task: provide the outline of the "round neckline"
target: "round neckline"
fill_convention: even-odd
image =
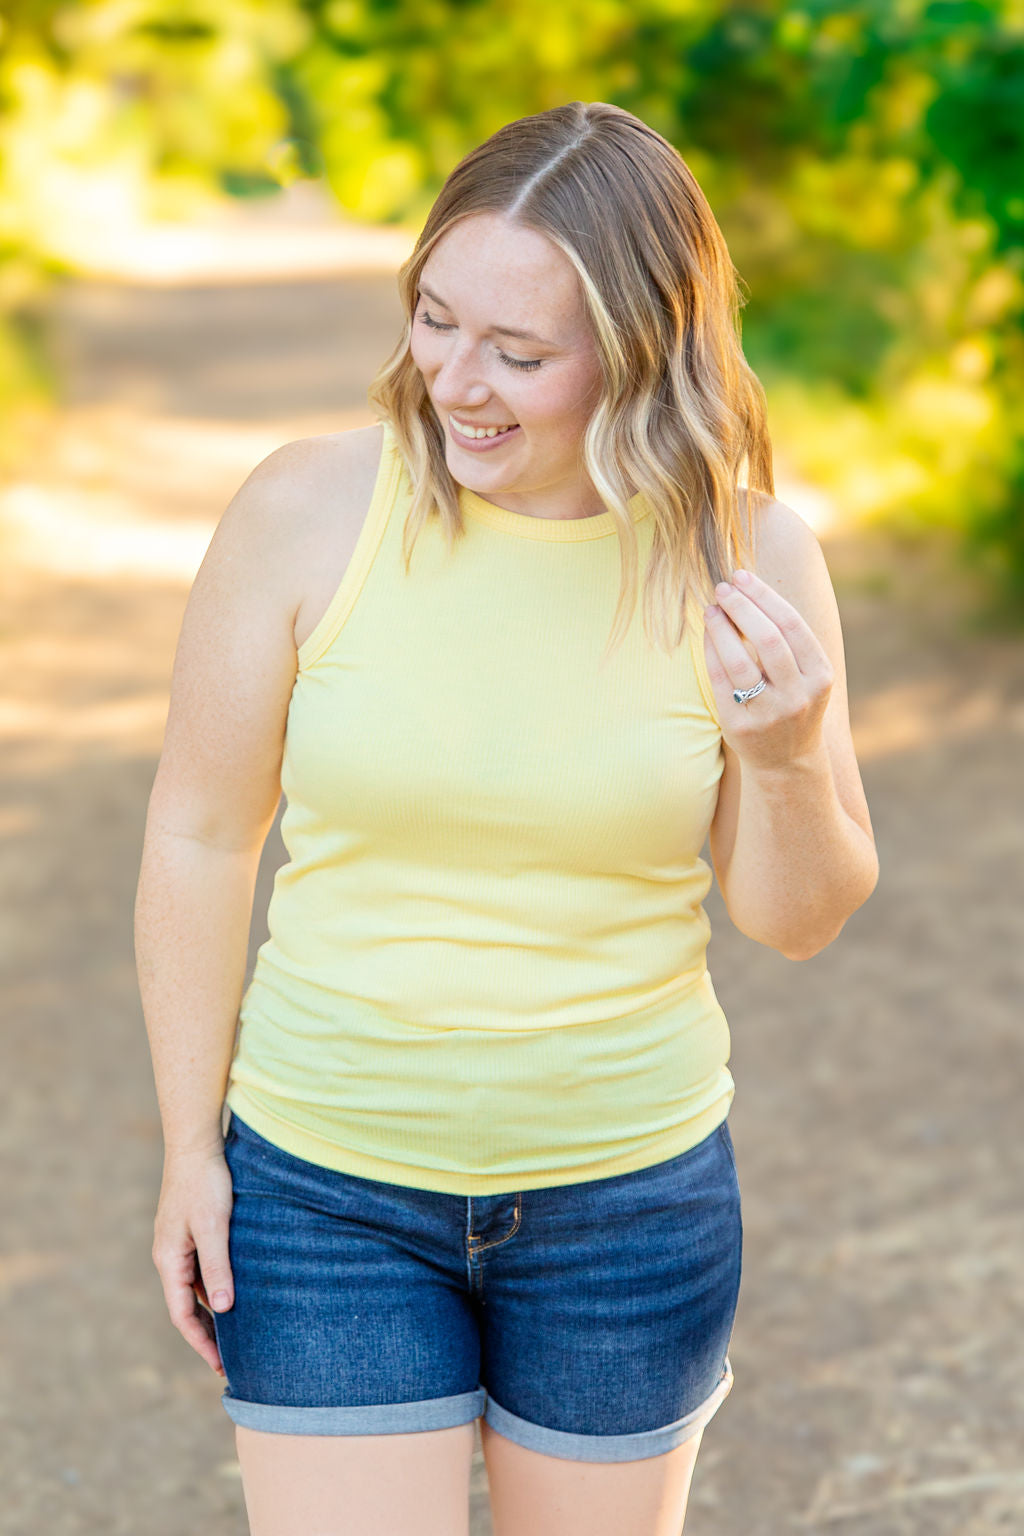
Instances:
[[[499,530],[521,537],[557,542],[576,542],[604,537],[617,532],[616,521],[611,511],[573,519],[548,519],[510,511],[486,500],[460,484],[457,491],[460,507],[465,515]],[[634,524],[646,517],[650,510],[642,492],[638,491],[626,502]]]

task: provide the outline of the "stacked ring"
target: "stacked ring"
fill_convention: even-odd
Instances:
[[[732,695],[736,703],[745,703],[751,698],[763,691],[767,685],[767,679],[762,675],[761,680],[753,687],[745,690],[735,689]]]

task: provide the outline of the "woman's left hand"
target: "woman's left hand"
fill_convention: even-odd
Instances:
[[[834,680],[834,668],[819,639],[803,617],[781,594],[752,572],[734,571],[735,586],[719,584],[715,591],[717,605],[705,610],[705,658],[718,709],[723,739],[742,761],[755,770],[777,771],[816,754],[822,748],[822,723]],[[768,685],[755,697],[742,704],[734,700],[733,689],[746,690],[758,684],[763,673]]]

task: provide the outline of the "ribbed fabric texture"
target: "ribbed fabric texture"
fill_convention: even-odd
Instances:
[[[268,913],[269,932],[243,1000],[227,1101],[256,1131],[297,1157],[365,1177],[463,1196],[563,1184],[637,1170],[688,1150],[725,1118],[733,1095],[727,1024],[706,968],[710,866],[701,858],[722,771],[721,733],[702,651],[703,606],[692,601],[687,638],[670,658],[647,641],[638,604],[625,643],[600,666],[619,588],[618,541],[612,513],[559,522],[507,511],[461,488],[465,533],[450,552],[435,521],[420,532],[407,577],[401,557],[401,531],[413,490],[391,428],[385,422],[376,487],[354,554],[327,612],[301,648],[288,715],[281,784],[287,801],[281,831],[290,859],[277,873]],[[644,568],[655,520],[640,493],[629,503]]]

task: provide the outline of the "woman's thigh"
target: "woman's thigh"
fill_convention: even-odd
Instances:
[[[469,1484],[474,1439],[472,1422],[455,1427],[415,1433],[377,1435],[311,1436],[267,1433],[236,1426],[236,1441],[251,1536],[415,1536],[469,1536]]]
[[[503,1436],[484,1421],[481,1428],[495,1536],[681,1536],[702,1429],[671,1449],[654,1456],[626,1462],[587,1462],[560,1458],[529,1449]]]

